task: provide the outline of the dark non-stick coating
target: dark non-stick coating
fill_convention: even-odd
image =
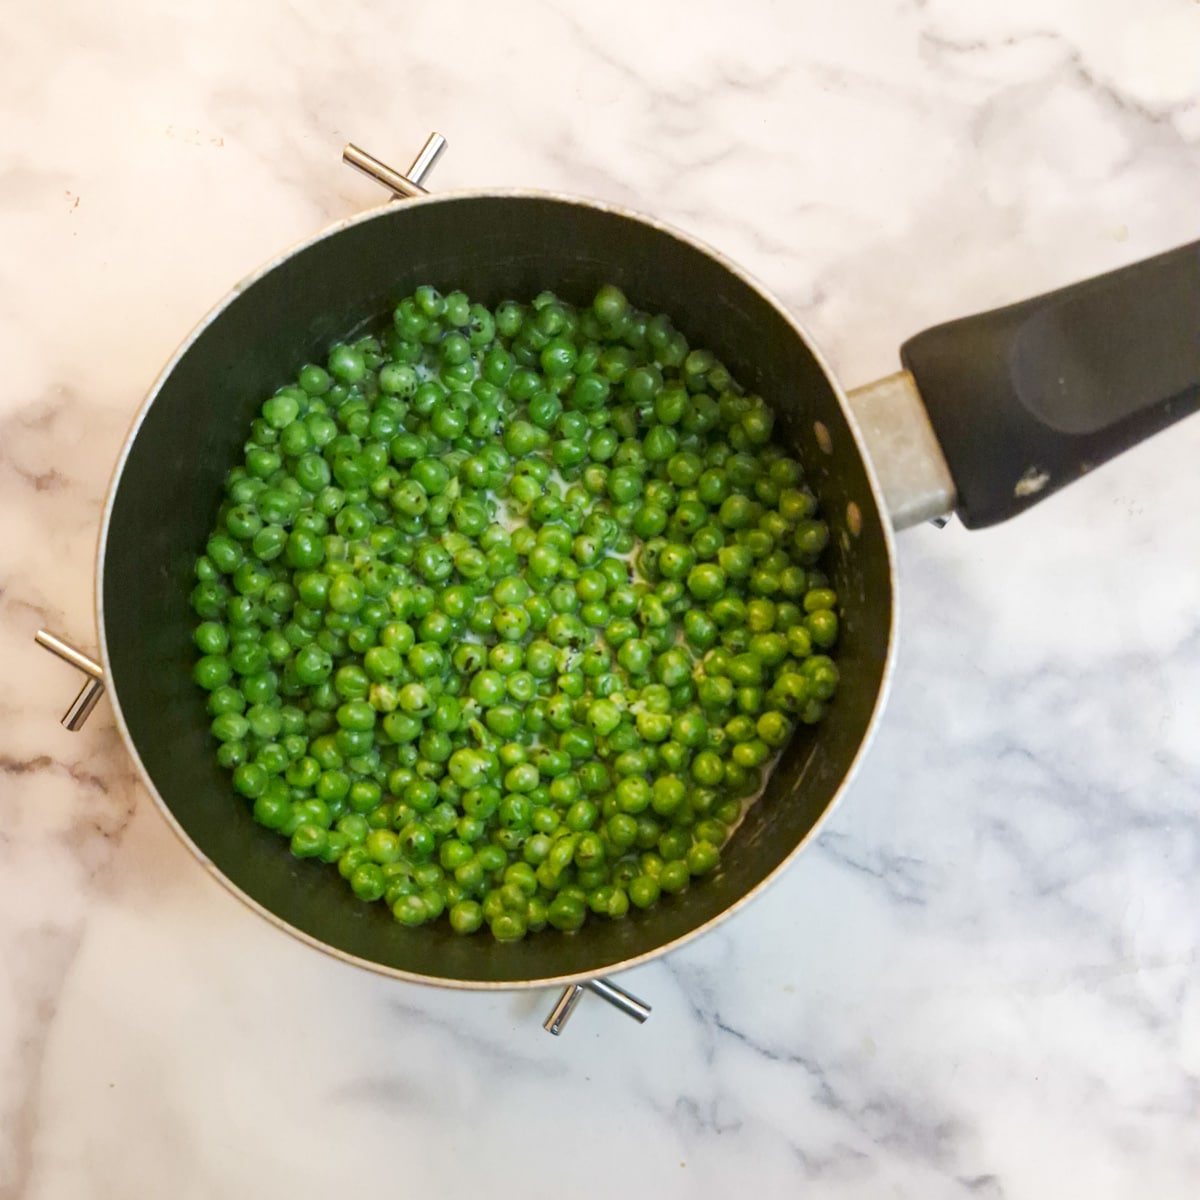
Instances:
[[[102,544],[99,590],[103,645],[117,712],[159,797],[194,848],[234,887],[291,928],[370,966],[455,985],[509,986],[598,973],[658,951],[712,922],[758,887],[798,848],[838,793],[872,724],[888,663],[893,614],[890,547],[860,453],[826,373],[791,321],[748,281],[705,249],[650,222],[587,203],[538,194],[470,193],[393,206],[315,239],[238,290],[208,321],[161,381],[136,428],[117,478]],[[683,894],[619,922],[596,921],[574,936],[549,932],[503,947],[486,936],[459,938],[440,927],[411,930],[395,924],[384,905],[359,903],[332,867],[292,858],[284,840],[256,825],[214,757],[203,693],[191,683],[193,615],[188,602],[194,563],[213,524],[224,479],[263,400],[333,340],[379,314],[420,283],[460,289],[489,304],[551,288],[581,304],[604,282],[615,282],[643,309],[669,312],[693,344],[713,348],[744,385],[764,395],[778,413],[777,435],[803,459],[833,531],[828,566],[842,601],[841,688],[828,721],[794,737],[764,794],[723,854],[720,871]]]

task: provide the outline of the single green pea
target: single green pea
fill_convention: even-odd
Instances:
[[[328,392],[333,382],[329,374],[320,366],[313,364],[307,364],[299,371],[298,380],[301,388],[310,396],[320,396]]]
[[[690,872],[686,860],[674,860],[664,864],[657,883],[662,890],[669,893],[678,893],[686,890],[690,881]]]
[[[715,787],[720,783],[724,775],[724,765],[719,755],[711,750],[702,750],[693,760],[691,767],[692,778],[698,783],[707,787]]]
[[[647,909],[653,907],[658,901],[660,894],[660,885],[658,879],[645,873],[634,878],[630,883],[628,889],[628,895],[631,902],[640,909]]]
[[[327,362],[328,372],[338,381],[349,384],[359,383],[365,376],[367,370],[363,353],[354,347],[338,343],[331,349]]]
[[[586,906],[576,897],[559,893],[550,904],[547,913],[547,918],[550,924],[561,931],[571,931],[581,928],[586,918]]]
[[[193,640],[203,656],[216,656],[223,655],[229,646],[229,630],[222,624],[215,621],[204,621],[194,631]]]
[[[228,658],[220,654],[207,654],[198,659],[193,669],[193,678],[199,686],[210,692],[228,684],[233,675],[233,668]]]
[[[408,651],[405,657],[406,666],[418,680],[427,680],[442,673],[446,663],[446,653],[438,643],[431,641],[421,641],[415,643]],[[425,618],[421,618],[423,627]]]
[[[727,583],[726,572],[722,567],[711,563],[700,563],[691,569],[687,576],[687,587],[692,596],[701,601],[715,600],[724,590]]]
[[[629,814],[637,814],[643,811],[651,804],[651,786],[643,776],[631,775],[622,779],[616,789],[616,799],[620,811]]]
[[[227,713],[243,713],[247,707],[245,697],[239,689],[230,685],[224,685],[213,690],[210,694],[207,706],[207,710],[210,715],[215,717]]]
[[[454,904],[450,909],[449,918],[451,926],[455,933],[461,935],[469,935],[479,930],[483,924],[483,916],[482,909],[479,903],[473,900],[465,899]]]
[[[408,927],[415,927],[425,923],[430,919],[430,909],[422,895],[413,892],[398,897],[393,906],[393,915],[397,922]]]
[[[328,834],[325,829],[313,824],[302,824],[291,835],[290,848],[293,855],[301,858],[321,856],[326,849]]]
[[[612,328],[622,321],[628,310],[628,302],[623,292],[612,285],[605,285],[598,290],[591,306],[597,317],[603,325]]]
[[[653,653],[650,644],[642,638],[633,637],[623,641],[620,645],[617,656],[619,664],[632,675],[643,675],[650,669]]]
[[[665,462],[674,455],[678,445],[678,436],[673,428],[665,424],[653,426],[648,432],[643,444],[644,454],[649,462]]]
[[[240,794],[249,799],[256,799],[266,791],[270,776],[264,767],[256,763],[244,763],[235,769],[233,776],[233,786]]]
[[[602,410],[607,403],[610,395],[610,383],[604,375],[591,371],[578,374],[571,389],[569,400],[575,410],[592,413]]]
[[[365,862],[358,866],[351,875],[349,881],[354,894],[361,900],[372,902],[382,898],[386,890],[387,882],[382,870],[375,862]]]

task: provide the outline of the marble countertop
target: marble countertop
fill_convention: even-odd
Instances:
[[[31,642],[42,624],[95,648],[92,590],[96,526],[113,462],[144,390],[192,323],[237,279],[288,243],[382,199],[375,186],[338,164],[348,139],[403,166],[432,127],[451,139],[436,186],[525,185],[582,193],[648,210],[713,243],[765,281],[809,327],[849,386],[895,369],[899,341],[928,324],[1073,280],[1200,237],[1200,6],[1190,0],[850,0],[846,3],[513,3],[497,6],[290,3],[100,6],[68,0],[6,13],[0,107],[9,117],[0,161],[0,511],[0,962],[0,1197],[398,1196],[573,1195],[903,1197],[1194,1197],[1200,1167],[1200,419],[1191,418],[1009,525],[984,533],[922,528],[900,539],[901,649],[893,696],[869,762],[819,839],[764,897],[709,937],[621,978],[656,1009],[641,1029],[593,999],[557,1041],[539,1027],[552,994],[458,994],[395,983],[340,965],[279,934],[223,892],[178,843],[135,778],[105,702],[78,736],[56,723],[78,679]]]

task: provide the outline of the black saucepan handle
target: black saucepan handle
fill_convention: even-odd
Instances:
[[[1107,460],[1200,408],[1200,241],[1130,266],[1008,307],[937,326],[910,339],[901,349],[902,362],[914,377],[957,487],[959,516],[969,528],[985,527],[1013,516]]]

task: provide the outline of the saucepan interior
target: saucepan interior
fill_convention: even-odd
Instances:
[[[712,924],[755,891],[797,850],[837,795],[859,755],[884,691],[893,627],[891,544],[872,481],[827,371],[789,318],[749,280],[708,250],[653,222],[598,205],[538,193],[466,193],[392,206],[329,231],[279,260],[235,291],[202,325],[168,367],[140,414],[115,479],[102,531],[98,591],[103,656],[119,721],[154,793],[186,842],[222,881],[276,922],[330,952],[398,976],[470,988],[533,985],[599,973],[652,955]],[[486,937],[460,938],[440,927],[409,930],[395,923],[385,907],[356,901],[335,870],[291,857],[284,840],[256,825],[215,760],[203,695],[192,683],[192,568],[214,520],[223,480],[263,399],[332,341],[378,315],[420,283],[462,289],[488,304],[549,289],[583,304],[603,282],[615,282],[642,308],[668,312],[693,343],[713,348],[744,385],[763,394],[778,412],[777,435],[803,458],[833,531],[828,566],[842,601],[841,686],[833,713],[814,731],[801,729],[722,858],[720,872],[651,910],[618,922],[595,921],[573,936],[551,932],[502,947]]]

